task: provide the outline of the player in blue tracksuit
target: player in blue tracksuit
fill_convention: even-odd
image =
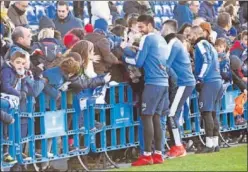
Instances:
[[[125,62],[134,65],[138,67],[143,67],[144,71],[145,85],[144,90],[142,96],[142,110],[141,119],[143,124],[144,140],[144,152],[142,156],[140,156],[138,160],[132,163],[132,166],[139,166],[143,165],[163,163],[161,148],[162,130],[161,132],[160,115],[166,115],[161,112],[168,112],[169,101],[168,94],[168,75],[166,71],[166,62],[169,53],[164,52],[169,52],[167,43],[161,35],[154,33],[154,20],[151,16],[147,15],[140,15],[137,21],[138,27],[143,36],[141,39],[140,44],[137,55],[135,59],[131,58],[125,58]],[[152,140],[156,141],[155,142],[155,151],[153,155],[151,150],[152,144]]]
[[[168,122],[168,128],[171,134],[171,140],[175,146],[172,146],[170,150],[167,154],[168,157],[177,157],[186,155],[186,151],[182,144],[180,136],[179,127],[179,120],[181,113],[182,108],[184,104],[191,94],[195,86],[195,79],[192,70],[189,54],[181,41],[177,39],[176,34],[178,29],[176,20],[166,20],[163,24],[163,28],[164,28],[161,32],[168,44],[169,48],[171,51],[170,55],[167,61],[167,66],[171,68],[176,73],[177,77],[177,88],[174,94],[170,92],[170,97],[174,97],[173,98],[170,105],[170,113],[168,117],[169,121]],[[164,142],[162,139],[162,146],[164,146]],[[160,121],[163,121],[162,117]]]
[[[199,92],[199,107],[203,118],[205,123],[206,141],[206,146],[202,150],[198,150],[197,153],[209,153],[215,151],[219,151],[218,137],[219,133],[219,124],[216,116],[216,112],[217,104],[221,98],[223,93],[223,89],[219,67],[218,54],[213,45],[203,38],[203,30],[199,27],[196,26],[192,28],[191,37],[195,43],[194,45],[195,65],[195,76],[197,79],[197,83],[196,87]]]
[[[169,45],[172,45],[171,52],[169,58],[167,62],[168,67],[171,67],[175,72],[177,76],[177,86],[178,86],[176,94],[174,99],[170,107],[170,113],[168,117],[169,122],[168,120],[170,127],[168,128],[172,129],[173,136],[174,140],[174,145],[167,154],[170,157],[175,157],[184,156],[186,155],[186,151],[181,141],[179,129],[180,125],[179,124],[179,120],[182,108],[186,101],[190,96],[192,93],[196,83],[195,80],[192,70],[189,54],[181,41],[177,38],[175,34],[170,34],[165,37],[167,41]],[[170,41],[166,38],[170,37]]]

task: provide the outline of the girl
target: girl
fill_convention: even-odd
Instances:
[[[100,58],[99,56],[95,56],[94,53],[94,47],[93,43],[90,42],[85,40],[82,40],[78,42],[68,51],[71,52],[76,52],[81,56],[82,62],[82,66],[81,66],[83,70],[83,74],[88,78],[93,78],[97,76],[97,75],[94,70],[93,63],[97,63],[97,62]]]
[[[137,24],[137,20],[139,15],[135,13],[131,14],[130,14],[127,19],[128,27],[127,38],[128,36],[128,46],[132,46],[136,39],[141,37],[141,35],[138,30]]]

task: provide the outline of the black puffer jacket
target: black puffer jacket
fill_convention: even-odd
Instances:
[[[69,85],[69,89],[70,89],[75,93],[77,93],[85,89],[91,88],[95,88],[99,86],[103,86],[105,83],[104,78],[103,76],[99,76],[94,78],[88,78],[83,75],[79,77],[75,77],[68,80],[69,81],[72,83]]]

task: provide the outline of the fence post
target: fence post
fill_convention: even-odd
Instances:
[[[45,95],[44,93],[41,93],[39,97],[39,100],[40,112],[44,114],[46,111],[46,104],[43,102],[46,102]],[[42,157],[48,158],[47,151],[47,143],[48,143],[46,138],[45,138],[41,140],[41,151]],[[45,118],[46,117],[42,116],[40,118],[40,126],[41,134],[44,135],[45,135],[45,125],[44,127],[45,122]]]
[[[64,109],[65,111],[65,119],[64,123],[67,134],[69,130],[68,124],[68,120],[67,105],[67,94],[66,92],[62,92],[61,105],[61,109]],[[68,146],[68,134],[64,136],[62,136],[63,153],[64,154],[68,154],[69,149]]]
[[[29,157],[32,157],[30,158],[35,159],[35,141],[33,136],[35,135],[34,130],[35,130],[34,127],[34,118],[33,114],[34,110],[33,97],[28,96],[30,97],[28,97],[27,108],[27,112],[31,114],[28,119],[28,137],[30,137],[31,138],[28,145],[29,151]]]
[[[115,95],[115,88],[117,87],[110,87],[110,93],[109,91],[110,97],[110,104],[114,106],[114,107],[110,109],[110,120],[112,127],[115,125],[115,102],[116,104]],[[116,129],[112,129],[111,132],[111,145],[112,147],[116,147],[117,143],[116,138]]]

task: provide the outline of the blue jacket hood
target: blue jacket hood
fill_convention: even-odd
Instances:
[[[10,68],[11,70],[12,72],[13,70],[13,73],[17,74],[17,73],[13,65],[10,64],[10,61],[6,61],[3,65],[1,70],[5,69],[6,68]]]

